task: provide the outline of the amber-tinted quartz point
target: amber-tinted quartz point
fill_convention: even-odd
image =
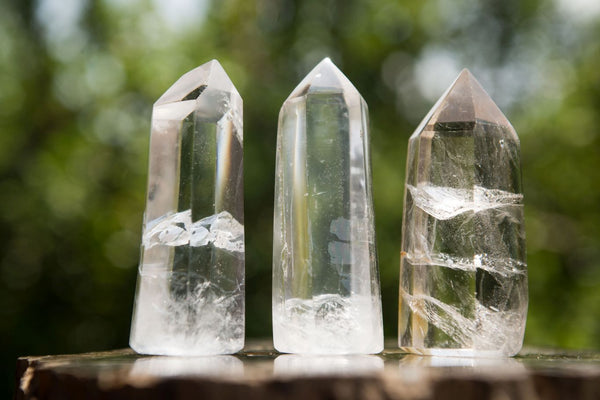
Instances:
[[[400,276],[399,346],[409,352],[436,355],[507,356],[516,354],[522,346],[528,303],[525,234],[524,230],[521,179],[520,146],[516,132],[500,110],[468,70],[463,70],[457,79],[424,119],[409,141],[406,179]]]

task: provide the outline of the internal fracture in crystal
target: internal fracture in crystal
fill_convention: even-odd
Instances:
[[[131,329],[130,344],[135,351],[146,354],[178,355],[228,354],[242,350],[244,342],[244,268],[242,99],[218,61],[213,60],[185,74],[158,99],[153,108],[150,144],[148,187],[137,288]]]
[[[314,68],[285,101],[280,112],[278,132],[275,193],[273,264],[273,332],[275,348],[281,352],[300,353],[377,353],[383,349],[382,316],[374,229],[369,152],[368,112],[366,104],[356,89],[334,64],[327,57]]]
[[[436,355],[509,356],[518,353],[522,344],[528,305],[525,236],[523,218],[519,138],[510,123],[468,70],[464,70],[425,118],[409,140],[403,224],[403,234],[400,275],[399,346],[409,352]]]

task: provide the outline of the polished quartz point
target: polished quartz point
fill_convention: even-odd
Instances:
[[[368,114],[367,105],[357,90],[327,57],[314,68],[285,101],[279,114],[275,188],[273,264],[273,336],[275,348],[281,352],[300,353],[377,353],[383,349],[381,303],[375,240],[369,153]]]
[[[430,355],[507,356],[516,354],[522,346],[528,303],[525,237],[523,218],[519,138],[510,123],[468,70],[464,70],[425,118],[410,139],[408,150],[400,275],[399,346],[406,351]]]
[[[131,329],[130,344],[135,351],[146,354],[177,355],[227,354],[241,350],[244,342],[244,263],[242,115],[242,99],[219,63],[213,60],[185,74],[159,98],[153,106],[150,146],[148,186],[137,288]]]

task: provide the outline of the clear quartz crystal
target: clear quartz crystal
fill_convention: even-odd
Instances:
[[[279,117],[275,188],[273,265],[273,336],[275,348],[281,352],[300,353],[377,353],[383,349],[382,319],[372,202],[367,105],[356,89],[327,57],[313,69],[284,102]]]
[[[244,268],[242,99],[219,63],[213,60],[185,74],[158,99],[153,107],[150,146],[148,188],[136,295],[131,328],[130,345],[137,353],[167,355],[194,355],[234,353],[242,349],[244,342]]]
[[[523,218],[519,138],[510,123],[468,70],[464,70],[425,118],[410,139],[408,150],[400,276],[399,319],[399,346],[409,352],[433,355],[470,356],[510,356],[516,354],[522,346],[528,303],[525,237]]]

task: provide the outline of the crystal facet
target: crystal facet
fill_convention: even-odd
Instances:
[[[137,288],[131,329],[130,346],[139,353],[173,355],[227,354],[241,350],[244,342],[244,268],[242,99],[219,63],[213,60],[185,74],[158,99],[153,108],[150,147],[148,187]]]
[[[375,240],[369,153],[368,112],[366,104],[356,89],[327,57],[313,69],[284,102],[279,118],[275,189],[273,264],[273,331],[275,348],[281,352],[302,353],[377,353],[383,349],[382,315]]]
[[[407,164],[400,277],[399,332],[399,346],[409,352],[435,355],[508,356],[516,354],[522,346],[528,303],[525,237],[523,219],[519,138],[510,123],[468,70],[464,70],[425,118],[409,140]]]

